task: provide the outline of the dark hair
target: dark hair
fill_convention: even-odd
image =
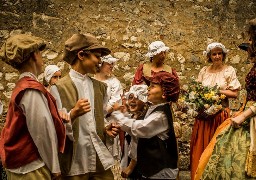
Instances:
[[[35,61],[35,54],[33,53],[40,52],[40,50],[36,50],[30,53],[30,54],[25,57],[24,58],[23,56],[24,60],[23,62],[19,64],[13,65],[12,66],[16,68],[18,71],[22,69],[25,64],[27,64],[27,62],[31,59],[29,58],[33,58]]]
[[[210,57],[211,55],[211,50],[207,55],[207,59],[208,57],[207,61],[208,63],[212,63],[212,61]],[[224,53],[223,49],[222,51],[223,57],[222,61],[225,62],[226,57],[227,53]]]
[[[46,88],[47,87],[50,85],[46,80],[44,76],[43,79],[43,84]]]
[[[254,54],[255,56],[256,50],[256,18],[249,21],[250,26],[249,27],[248,33],[250,37],[250,39],[252,42],[251,46],[252,54]]]
[[[78,53],[80,53],[81,56],[88,57],[88,59],[91,55],[91,52],[88,50],[79,50],[74,53],[76,53],[76,57],[75,57],[74,61],[72,61],[71,65],[72,65],[76,64],[74,63],[77,62],[78,57]]]

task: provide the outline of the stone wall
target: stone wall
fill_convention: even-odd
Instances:
[[[244,85],[244,78],[251,65],[246,63],[247,55],[236,47],[243,42],[248,41],[248,37],[246,32],[248,20],[256,17],[256,2],[253,0],[220,0],[216,1],[210,0],[148,0],[141,1],[135,0],[74,0],[70,1],[64,0],[1,0],[0,13],[0,45],[11,35],[19,33],[29,33],[43,38],[47,43],[47,48],[43,55],[45,59],[45,65],[52,64],[58,64],[62,69],[64,75],[68,70],[69,66],[61,60],[62,53],[65,40],[73,34],[78,32],[94,34],[103,44],[111,49],[114,56],[121,59],[115,67],[115,74],[126,88],[130,85],[134,73],[139,64],[149,60],[145,57],[149,43],[156,40],[161,40],[172,49],[168,52],[168,57],[165,62],[176,69],[180,77],[181,85],[186,84],[192,76],[196,77],[199,71],[206,63],[202,53],[205,49],[208,43],[215,41],[222,42],[229,50],[227,62],[236,68],[240,82]],[[0,61],[0,96],[6,111],[9,97],[18,75],[17,71]],[[188,169],[189,161],[189,141],[193,119],[188,120],[185,114],[178,114],[177,117],[181,126],[182,136],[179,140],[179,144],[181,153],[181,169]],[[239,102],[234,102],[231,108],[235,109],[239,106]]]

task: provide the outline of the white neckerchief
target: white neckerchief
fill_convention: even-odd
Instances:
[[[23,78],[24,77],[30,77],[38,81],[39,81],[37,77],[35,77],[37,76],[30,72],[22,72],[24,73],[20,74],[19,79]]]

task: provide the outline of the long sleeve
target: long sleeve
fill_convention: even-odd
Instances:
[[[52,94],[56,101],[57,107],[58,109],[62,109],[63,108],[62,105],[60,97],[58,90],[56,86],[51,86],[50,93]],[[68,138],[72,141],[74,141],[72,126],[71,121],[68,123],[66,123],[64,124],[66,128],[66,134]]]
[[[236,73],[235,69],[231,66],[229,66],[224,73],[224,75],[227,80],[227,85],[226,89],[233,90],[239,90],[241,89],[241,85],[236,75]]]
[[[116,111],[112,113],[112,114],[121,127],[121,129],[125,131],[131,135],[136,137],[139,138],[150,138],[154,136],[159,135],[164,132],[168,129],[168,121],[166,115],[161,112],[155,112],[151,114],[143,120],[137,120],[126,117],[119,111]]]
[[[115,102],[116,104],[116,102],[121,99],[121,95],[123,94],[123,89],[120,82],[117,78],[113,77],[115,78],[112,78],[108,85],[110,85],[110,99],[108,101],[108,107],[111,106],[113,106]],[[111,86],[110,84],[111,82]]]
[[[34,90],[26,90],[22,99],[21,100],[20,105],[26,117],[26,121],[29,132],[34,142],[43,161],[52,173],[56,173],[60,172],[59,162],[58,157],[58,150],[57,143],[58,145],[57,137],[51,114],[49,109],[47,100],[41,92]],[[37,108],[31,108],[31,104],[32,105]]]

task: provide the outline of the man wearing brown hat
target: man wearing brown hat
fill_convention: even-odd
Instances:
[[[72,67],[68,75],[59,80],[56,86],[52,86],[51,91],[57,101],[59,108],[66,108],[69,113],[70,111],[71,122],[66,124],[67,134],[65,153],[60,156],[62,179],[81,179],[110,180],[114,179],[110,168],[114,163],[113,157],[105,146],[106,134],[109,136],[116,137],[119,127],[112,125],[105,127],[104,124],[104,108],[107,103],[106,84],[91,78],[86,74],[95,74],[100,65],[100,57],[110,54],[110,50],[102,46],[94,36],[87,34],[75,34],[65,42],[64,56],[63,60],[70,64]]]
[[[3,165],[7,170],[7,175],[9,180],[26,179],[48,179],[60,177],[60,169],[58,157],[58,152],[63,152],[65,143],[65,128],[61,118],[59,115],[54,97],[50,94],[38,80],[37,76],[42,73],[43,61],[40,51],[45,48],[45,44],[42,39],[30,35],[20,34],[11,37],[4,43],[0,51],[0,59],[7,63],[20,72],[20,76],[12,93],[7,113],[6,122],[1,134],[0,147],[0,154]]]

